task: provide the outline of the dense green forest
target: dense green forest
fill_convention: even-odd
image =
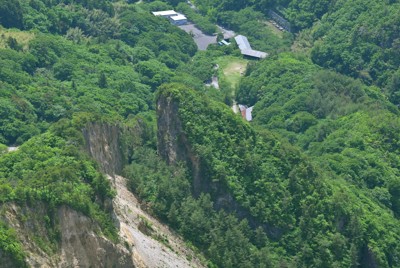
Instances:
[[[37,0],[0,0],[0,253],[14,260],[16,267],[26,266],[26,252],[16,229],[10,228],[6,218],[7,209],[12,205],[23,207],[44,206],[49,213],[37,223],[46,226],[47,234],[29,234],[33,242],[50,256],[59,250],[60,232],[54,213],[61,206],[68,206],[92,218],[102,233],[113,241],[118,241],[118,230],[113,222],[111,209],[107,204],[116,194],[96,162],[88,156],[82,131],[91,123],[117,124],[127,128],[140,124],[141,136],[132,137],[129,131],[123,133],[127,163],[123,170],[131,189],[151,213],[170,226],[206,257],[209,267],[400,267],[400,119],[398,106],[400,102],[400,1],[352,1],[266,0],[257,1],[225,0],[192,1],[196,8],[190,7],[185,1]],[[210,45],[207,51],[198,51],[192,37],[163,18],[152,16],[151,11],[175,8],[184,13],[206,33],[218,34],[216,24],[246,35],[254,48],[268,52],[270,57],[260,61],[250,60],[237,88],[222,81],[220,90],[204,86],[217,72],[215,67],[219,59],[242,58],[236,45],[226,46]],[[157,106],[164,98],[176,106],[176,119],[180,126],[180,137],[193,157],[176,163],[168,163],[157,145]],[[293,31],[277,33],[269,23],[268,10],[276,11],[291,24]],[[232,95],[238,103],[254,106],[253,121],[249,123],[231,111]],[[191,159],[199,161],[199,174],[195,174]],[[19,146],[15,152],[7,152],[10,146]]]

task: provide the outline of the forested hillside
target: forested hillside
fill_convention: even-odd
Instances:
[[[134,1],[0,0],[0,259],[0,267],[24,267],[45,264],[59,266],[63,234],[60,210],[68,208],[89,219],[94,233],[129,252],[132,247],[122,238],[112,201],[117,192],[104,172],[126,176],[130,190],[140,199],[142,207],[184,238],[188,245],[205,258],[204,263],[209,267],[400,267],[400,35],[400,1],[342,1],[278,0],[244,1],[236,0],[178,1]],[[212,44],[204,51],[197,51],[193,33],[188,33],[173,25],[165,18],[153,16],[150,12],[171,9],[181,11],[202,30],[221,41],[223,35],[216,24],[247,36],[253,48],[267,52],[269,56],[261,60],[243,57],[233,38],[230,45]],[[253,121],[247,122],[230,108],[234,102],[253,107]],[[269,16],[271,9],[291,24],[291,32],[276,27]],[[151,233],[152,225],[141,218],[143,233]],[[169,240],[158,235],[159,242],[168,246]],[[209,83],[215,78],[219,79],[218,89]],[[115,247],[110,247],[110,256],[114,254]]]

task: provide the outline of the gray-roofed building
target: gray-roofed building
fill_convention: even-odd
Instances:
[[[237,35],[235,38],[235,40],[238,45],[240,50],[251,50],[251,47],[249,42],[247,38],[248,37],[246,37],[242,35]]]
[[[252,49],[247,37],[246,37],[242,35],[239,35],[235,37],[236,44],[237,43],[242,55],[252,57],[261,59],[267,57],[268,55],[267,53],[255,50]]]
[[[248,50],[241,50],[241,54],[247,56],[257,58],[263,59],[261,58],[265,58],[269,55],[267,53],[255,50],[250,49]]]

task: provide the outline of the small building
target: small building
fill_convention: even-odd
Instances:
[[[252,116],[253,106],[246,109],[246,115],[245,119],[248,121],[252,121]]]
[[[230,43],[224,40],[221,40],[221,42],[222,44],[227,46],[231,44]]]
[[[172,10],[168,10],[164,11],[160,11],[154,12],[151,13],[155,16],[161,16],[166,18],[170,18],[170,17],[179,15],[176,11]]]
[[[239,110],[241,114],[242,118],[249,122],[252,121],[252,115],[253,107],[255,106],[249,107],[248,107],[244,105],[239,104],[239,106],[238,104]]]
[[[172,24],[177,25],[183,25],[187,24],[187,20],[186,16],[182,15],[183,14],[179,14],[175,16],[170,16],[169,18],[172,23]]]

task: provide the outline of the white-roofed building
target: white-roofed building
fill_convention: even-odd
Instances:
[[[170,21],[175,25],[183,25],[187,23],[187,19],[186,16],[185,16],[181,14],[177,14],[179,15],[169,17]]]
[[[252,115],[253,107],[255,106],[249,107],[248,107],[244,105],[239,104],[239,106],[238,104],[239,110],[243,119],[245,119],[247,121],[252,121]]]
[[[172,10],[167,10],[165,11],[161,11],[153,12],[151,13],[155,16],[160,16],[168,18],[170,17],[179,15],[176,11]]]
[[[230,43],[224,40],[221,40],[221,43],[227,46],[231,44]]]

